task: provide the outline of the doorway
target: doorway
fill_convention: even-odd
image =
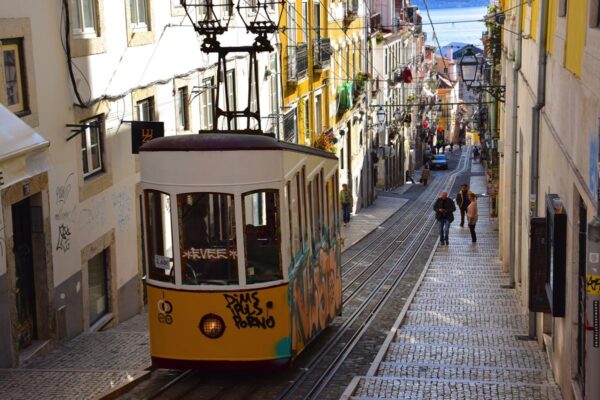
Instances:
[[[34,265],[30,198],[25,199],[12,205],[13,238],[14,242],[13,253],[14,253],[16,278],[15,287],[15,296],[17,312],[17,319],[15,329],[16,338],[19,350],[25,349],[38,339],[38,333],[37,318],[38,308],[36,302],[36,291]]]
[[[582,398],[585,398],[585,341],[586,331],[585,327],[586,309],[585,305],[586,299],[586,275],[587,231],[587,209],[583,199],[579,196],[579,218],[578,241],[579,252],[578,253],[578,318],[577,341],[577,380]]]

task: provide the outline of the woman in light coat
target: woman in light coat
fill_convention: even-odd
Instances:
[[[472,244],[477,242],[475,227],[478,217],[478,210],[476,198],[475,194],[472,192],[468,192],[468,198],[470,202],[469,207],[468,205],[467,210],[468,226],[470,230],[472,240]]]

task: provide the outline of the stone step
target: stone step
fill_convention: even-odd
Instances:
[[[518,307],[518,303],[513,299],[507,299],[503,300],[482,298],[475,301],[471,299],[456,297],[453,298],[427,297],[420,296],[413,299],[412,305],[417,306],[435,305],[442,306],[458,306],[462,305],[469,306],[485,306],[510,307]]]
[[[508,347],[539,350],[537,342],[533,340],[518,340],[516,335],[509,331],[474,331],[470,332],[466,330],[450,332],[448,331],[428,330],[414,331],[401,329],[394,334],[393,342],[398,343],[445,345],[485,346]]]
[[[527,315],[502,314],[496,315],[484,314],[453,313],[438,311],[433,312],[427,311],[408,311],[403,325],[423,325],[435,327],[451,326],[456,327],[471,328],[524,330],[527,326],[528,319]]]
[[[392,342],[388,348],[382,361],[389,362],[416,362],[430,365],[441,364],[460,365],[474,367],[518,368],[547,369],[547,358],[543,351],[529,348],[507,347],[470,346],[462,345],[450,345],[399,343]]]
[[[535,369],[519,368],[513,369],[490,367],[472,367],[460,365],[441,365],[443,364],[430,365],[419,363],[382,362],[377,370],[376,375],[382,377],[390,377],[430,379],[445,379],[449,380],[456,379],[461,380],[484,381],[489,381],[511,383],[543,384],[549,382],[553,382],[552,371],[549,369]]]
[[[495,289],[493,291],[484,292],[486,291],[454,292],[444,292],[440,290],[420,291],[417,293],[415,298],[425,298],[448,299],[462,299],[471,300],[477,302],[487,299],[492,300],[510,300],[515,301],[516,297],[512,291],[504,289]]]
[[[474,305],[460,304],[453,305],[445,304],[411,304],[410,309],[412,311],[430,311],[432,312],[442,310],[442,312],[457,313],[480,314],[490,313],[498,315],[499,314],[522,314],[523,309],[515,304],[508,306],[497,306],[494,302],[490,302],[486,304],[479,303]]]
[[[361,377],[353,393],[348,399],[354,400],[397,399],[423,400],[438,399],[491,399],[514,400],[557,400],[562,399],[560,391],[556,385],[548,384],[541,385],[521,383],[510,383],[483,381],[463,380],[428,379],[374,377]]]

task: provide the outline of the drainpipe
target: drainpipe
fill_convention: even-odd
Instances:
[[[530,202],[531,216],[535,218],[538,214],[539,196],[539,157],[540,125],[541,111],[545,105],[546,89],[545,90],[546,77],[547,55],[546,49],[547,41],[548,7],[547,2],[541,1],[540,20],[541,21],[539,40],[538,73],[538,77],[536,97],[536,103],[532,109],[532,141],[531,158],[530,195]],[[533,339],[536,335],[536,316],[534,312],[529,312],[529,336]]]
[[[521,23],[523,10],[523,5],[518,7],[517,20],[517,24],[515,58],[513,69],[512,118],[512,133],[510,157],[511,167],[510,194],[510,225],[509,248],[509,287],[515,288],[515,250],[516,246],[515,242],[516,232],[516,176],[515,176],[517,160],[516,159],[516,149],[518,126],[517,128],[518,118],[518,85],[519,81],[518,77],[521,67],[522,45],[522,27]]]

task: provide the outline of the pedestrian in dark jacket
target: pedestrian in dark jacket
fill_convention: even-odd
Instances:
[[[441,193],[441,197],[437,199],[435,203],[433,208],[436,213],[436,218],[440,225],[440,241],[442,245],[449,245],[448,236],[450,225],[454,218],[453,213],[456,209],[454,202],[451,198],[448,198],[448,194],[445,191]]]
[[[430,170],[428,164],[426,163],[423,168],[422,174],[421,177],[421,181],[425,187],[426,185],[427,187],[427,183],[430,176]]]
[[[466,212],[470,202],[468,198],[468,192],[469,194],[468,186],[464,183],[461,187],[461,189],[456,198],[456,203],[460,210],[461,218],[460,227],[464,227],[464,221]]]

